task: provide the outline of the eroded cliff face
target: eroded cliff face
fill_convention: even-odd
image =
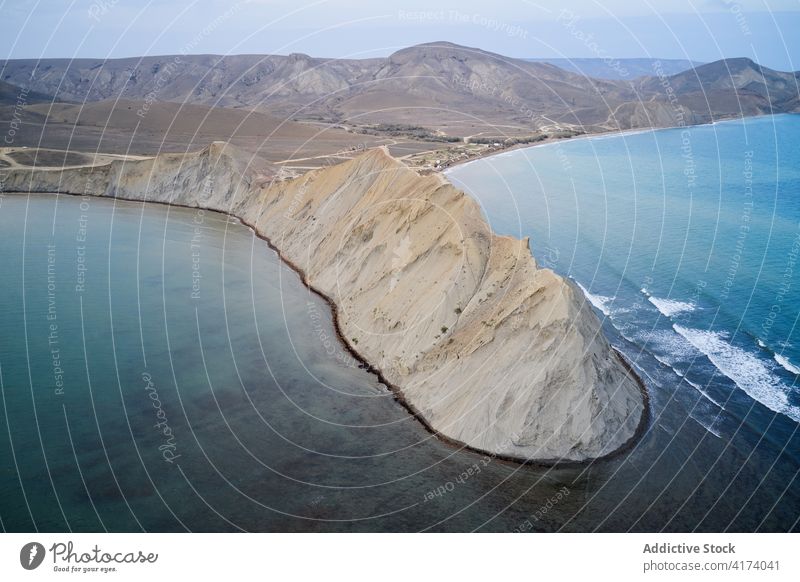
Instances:
[[[602,335],[599,321],[575,286],[549,270],[537,268],[526,241],[492,234],[476,202],[436,175],[422,177],[378,148],[354,160],[285,181],[270,181],[232,147],[217,142],[199,154],[163,155],[150,160],[120,162],[77,170],[9,170],[4,190],[89,194],[203,207],[236,215],[272,242],[284,257],[303,272],[308,284],[329,298],[337,308],[338,324],[345,341],[384,375],[411,408],[440,434],[480,450],[520,459],[580,461],[609,454],[633,439],[646,410],[640,385]]]

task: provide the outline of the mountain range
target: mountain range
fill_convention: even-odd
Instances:
[[[694,66],[677,73],[678,61],[640,60],[632,71],[651,70],[651,75],[621,78],[596,78],[569,71],[549,63],[513,58],[442,41],[404,48],[384,58],[356,59],[324,59],[301,54],[279,55],[181,55],[115,59],[0,60],[0,119],[9,119],[21,93],[25,96],[28,132],[20,131],[19,136],[51,131],[45,119],[63,124],[60,142],[86,137],[86,131],[75,136],[68,125],[92,126],[93,138],[84,141],[85,147],[100,147],[99,136],[117,129],[121,137],[135,125],[138,133],[135,142],[141,152],[158,147],[159,142],[175,148],[205,139],[226,139],[245,132],[253,137],[267,126],[285,134],[295,132],[303,138],[284,143],[270,156],[273,161],[291,156],[298,146],[316,139],[308,126],[327,133],[329,144],[304,156],[336,150],[336,143],[367,147],[381,143],[413,153],[425,139],[429,150],[438,147],[436,141],[501,141],[506,138],[533,139],[537,136],[600,132],[620,129],[690,125],[743,116],[800,111],[800,73],[774,71],[743,57]],[[187,136],[164,140],[164,124],[179,113]],[[216,128],[190,137],[193,118],[199,126]],[[219,111],[238,110],[240,114],[223,114]],[[122,149],[123,140],[112,147]]]

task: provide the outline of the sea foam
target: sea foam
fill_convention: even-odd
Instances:
[[[722,438],[721,432],[715,427],[720,417],[716,417],[709,420],[701,417],[699,417],[692,412],[688,415],[709,433],[718,438]]]
[[[610,297],[591,293],[580,283],[576,281],[576,282],[590,303],[596,308],[601,311],[604,315],[609,316],[611,315],[610,304],[614,302],[614,297]]]
[[[796,375],[800,375],[800,369],[789,361],[785,356],[776,353],[774,356],[775,361],[781,365],[784,369]]]
[[[800,408],[789,404],[787,392],[791,389],[779,379],[775,375],[764,362],[755,355],[730,344],[722,334],[689,328],[674,324],[673,328],[710,359],[719,371],[729,378],[743,391],[749,396],[775,412],[785,415],[795,421],[800,423]]]
[[[687,383],[703,396],[709,401],[721,409],[725,411],[725,406],[712,397],[704,390],[702,386],[690,380],[676,370],[675,370],[678,375]]]
[[[661,314],[666,317],[670,318],[681,313],[690,312],[695,309],[695,305],[691,303],[669,299],[659,298],[648,294],[648,301],[655,306]]]

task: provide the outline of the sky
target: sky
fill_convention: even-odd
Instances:
[[[0,0],[0,58],[105,58],[173,54],[287,54],[299,51],[313,56],[358,58],[387,55],[400,48],[431,41],[449,41],[514,57],[531,58],[678,58],[706,62],[730,57],[747,56],[773,69],[800,70],[800,0],[601,0],[401,0]]]

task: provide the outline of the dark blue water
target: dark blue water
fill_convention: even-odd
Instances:
[[[591,177],[598,147],[614,156],[615,141],[569,142],[571,170],[560,170],[555,148],[543,148],[496,160],[517,192],[512,197],[489,167],[466,166],[455,177],[471,173],[471,190],[485,202],[496,230],[533,232],[538,258],[582,282],[611,316],[605,324],[613,341],[642,369],[651,391],[653,423],[634,449],[614,459],[576,468],[541,468],[508,463],[451,447],[430,436],[367,371],[359,368],[336,341],[328,310],[253,232],[219,214],[109,200],[7,193],[0,201],[3,287],[0,303],[0,524],[6,531],[415,531],[422,530],[483,531],[782,531],[798,529],[798,447],[791,376],[771,356],[782,348],[790,363],[797,361],[785,323],[792,299],[767,334],[747,335],[724,322],[737,321],[739,286],[755,277],[748,245],[728,300],[714,303],[726,257],[721,236],[713,249],[714,265],[698,295],[684,293],[695,288],[703,260],[675,248],[682,229],[708,246],[709,231],[673,223],[688,214],[680,180],[636,206],[626,184],[640,187],[634,155],[620,154],[603,175],[608,189]],[[757,358],[756,372],[768,375],[778,412],[754,399],[674,329],[675,324],[712,335],[725,345]],[[649,298],[673,299],[671,319],[660,313]],[[525,157],[551,159],[532,170]],[[666,219],[643,225],[644,212]],[[542,187],[566,180],[567,190]],[[576,186],[589,179],[595,193]],[[644,144],[662,137],[634,136]],[[768,259],[781,265],[786,254]]]

